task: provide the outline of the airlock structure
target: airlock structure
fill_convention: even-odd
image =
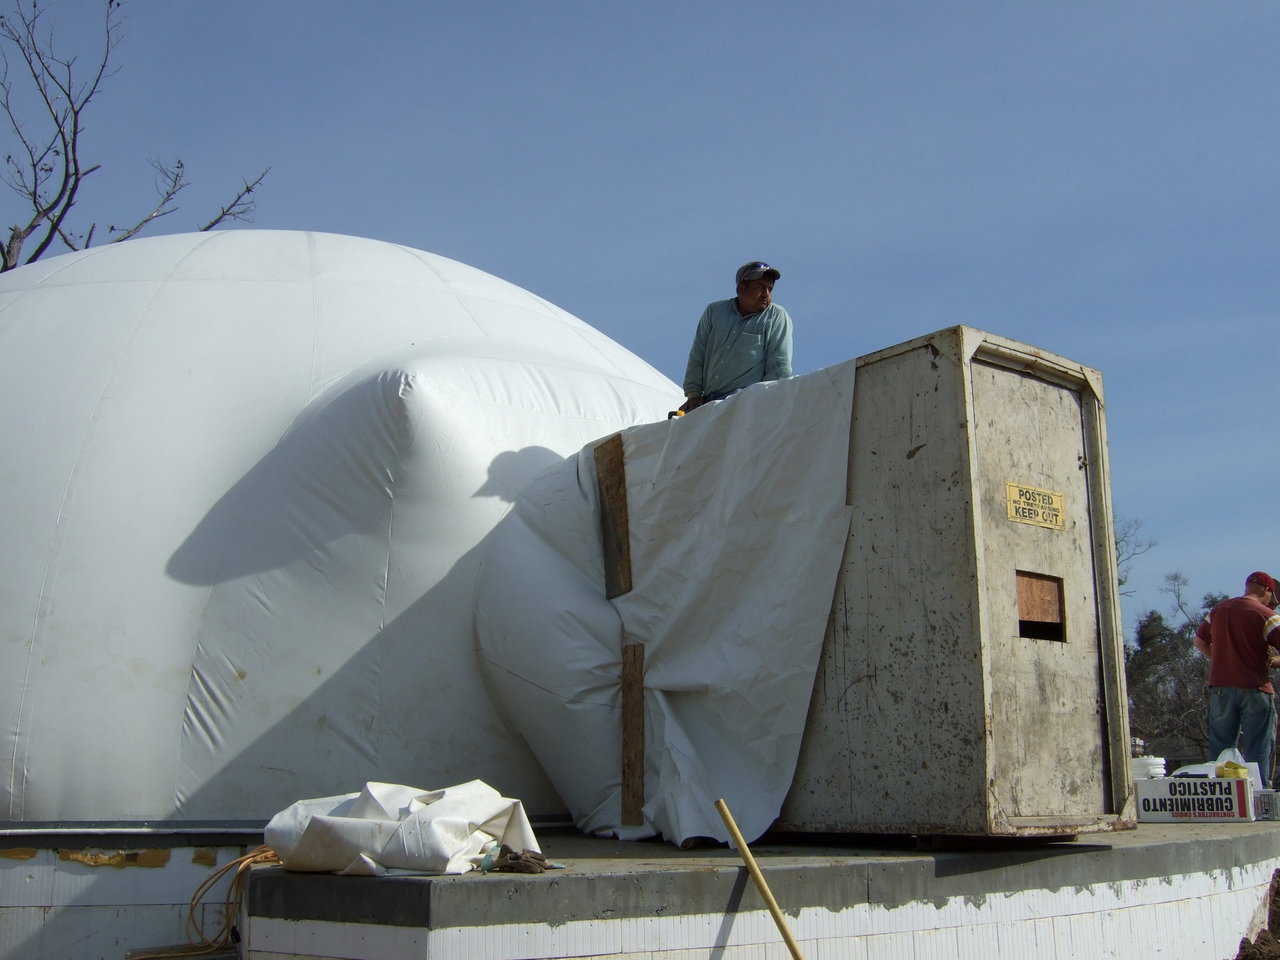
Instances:
[[[1134,810],[1128,766],[1128,725],[1114,553],[1102,380],[1097,371],[1036,348],[967,327],[954,327],[858,359],[848,474],[852,524],[841,565],[794,784],[782,812],[780,825],[795,830],[1007,836],[1066,835],[1132,825]]]
[[[1050,837],[1129,827],[1134,821],[1100,375],[1079,364],[972,328],[956,327],[793,380],[759,384],[683,418],[634,427],[592,445],[528,486],[487,546],[476,620],[481,662],[497,695],[526,737],[583,830],[628,836],[661,835],[678,844],[700,836],[728,839],[711,806],[717,797],[731,798],[749,840],[776,825],[798,832]],[[533,569],[538,587],[491,604],[499,585]]]

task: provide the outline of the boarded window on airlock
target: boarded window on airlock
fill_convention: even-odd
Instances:
[[[1065,642],[1064,592],[1062,578],[1044,574],[1018,570],[1015,575],[1018,612],[1019,634],[1020,638]]]

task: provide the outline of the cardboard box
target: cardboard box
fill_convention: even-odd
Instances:
[[[1251,821],[1255,819],[1252,784],[1247,780],[1211,778],[1174,777],[1135,780],[1138,820],[1150,822],[1210,822]]]

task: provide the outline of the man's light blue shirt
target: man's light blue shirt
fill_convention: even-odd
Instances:
[[[709,303],[701,316],[689,355],[683,386],[686,395],[721,396],[758,382],[791,377],[792,322],[785,309],[775,303],[757,313],[744,316],[739,313],[736,298]]]

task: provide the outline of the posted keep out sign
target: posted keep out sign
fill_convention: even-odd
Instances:
[[[1011,482],[1006,482],[1007,515],[1009,520],[1043,527],[1062,531],[1065,527],[1065,507],[1063,494]]]

